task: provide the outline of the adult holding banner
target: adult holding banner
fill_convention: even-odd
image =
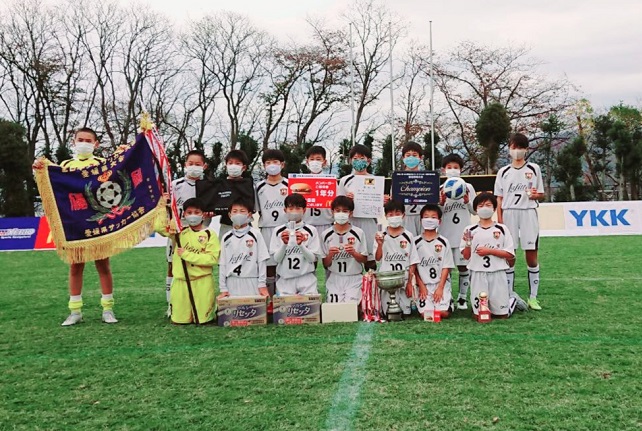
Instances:
[[[157,219],[165,217],[165,204],[161,194],[160,183],[156,173],[154,157],[148,145],[138,143],[131,146],[121,146],[116,152],[105,159],[94,156],[94,151],[98,148],[99,142],[95,131],[86,127],[75,131],[72,147],[75,157],[62,162],[59,166],[43,158],[37,159],[33,165],[36,180],[45,212],[50,222],[56,249],[62,260],[70,264],[69,281],[69,304],[70,314],[61,325],[70,326],[82,322],[82,291],[85,262],[94,261],[99,275],[101,289],[102,321],[106,323],[118,322],[113,311],[113,282],[109,261],[111,256],[134,246],[149,236]]]

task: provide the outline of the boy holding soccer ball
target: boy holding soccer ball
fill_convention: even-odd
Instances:
[[[463,256],[458,246],[465,227],[471,223],[471,214],[475,214],[472,203],[476,193],[473,186],[466,182],[467,193],[462,198],[457,200],[448,198],[443,191],[443,186],[440,191],[440,199],[439,204],[443,213],[441,224],[439,228],[439,232],[443,237],[447,238],[452,247],[452,254],[459,273],[459,294],[455,305],[457,309],[464,310],[468,309],[467,300],[468,289],[470,284],[470,276],[467,267],[467,261]],[[453,178],[460,178],[464,163],[463,159],[458,154],[449,154],[443,158],[442,165],[442,172],[448,179]]]
[[[527,302],[530,309],[542,310],[537,298],[539,283],[538,247],[539,243],[539,224],[537,212],[538,202],[545,197],[541,169],[537,164],[526,161],[525,157],[527,153],[529,144],[528,139],[524,134],[516,133],[509,138],[509,151],[512,160],[511,164],[500,169],[497,174],[494,192],[498,199],[498,221],[507,225],[515,240],[519,240],[521,247],[525,252],[528,274],[530,296]],[[509,261],[510,266],[506,272],[507,279],[510,290],[514,290],[514,269],[515,259]]]
[[[497,198],[489,193],[481,193],[473,200],[473,207],[480,219],[478,224],[470,225],[465,228],[460,243],[460,249],[465,259],[469,260],[467,267],[470,271],[472,309],[473,315],[477,316],[479,309],[479,295],[483,292],[487,292],[491,314],[497,318],[509,318],[515,308],[516,299],[510,296],[504,272],[509,268],[508,260],[514,259],[513,239],[508,228],[504,225],[493,221],[492,217],[497,207]]]

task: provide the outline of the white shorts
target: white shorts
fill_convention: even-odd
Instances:
[[[452,249],[452,253],[455,266],[467,266],[468,262],[463,256],[463,255],[459,247],[453,247]]]
[[[522,250],[537,250],[539,239],[539,225],[537,209],[507,209],[503,211],[503,218],[504,224],[508,227],[514,242],[515,248],[517,250],[518,240]]]
[[[368,261],[375,261],[373,247],[374,249],[374,239],[377,232],[377,224],[375,219],[371,218],[352,218],[351,222],[354,226],[358,227],[363,230],[365,238],[364,241],[366,242],[368,253]]]
[[[309,273],[298,277],[286,279],[279,277],[276,281],[276,291],[279,296],[300,295],[307,295],[318,294],[316,273]]]
[[[428,291],[428,296],[425,300],[419,299],[416,302],[418,311],[423,314],[424,312],[433,310],[444,311],[449,311],[452,304],[452,292],[450,279],[445,284],[441,301],[436,304],[433,300],[433,295],[437,288],[438,284],[430,283],[432,284],[426,284]]]
[[[493,315],[510,315],[509,302],[509,289],[506,276],[506,272],[503,270],[491,272],[483,272],[470,270],[470,296],[472,303],[473,314],[478,315],[479,300],[478,297],[481,292],[486,292],[488,296],[489,306],[490,310]]]
[[[270,244],[272,235],[277,226],[273,226],[275,227],[262,227],[261,226],[260,231],[264,239],[267,249],[270,250]],[[266,262],[266,266],[276,266],[277,264],[272,255],[271,254],[269,258]]]
[[[420,235],[423,233],[423,229],[421,221],[421,218],[419,214],[415,214],[411,215],[406,214],[404,220],[404,228],[413,234],[415,237]]]
[[[174,253],[173,241],[172,239],[168,239],[166,247],[166,258],[168,263],[172,263],[173,251]]]
[[[341,275],[330,271],[326,283],[326,302],[333,303],[339,303],[352,302],[359,303],[361,300],[362,292],[361,292],[363,276],[361,274],[351,275]]]
[[[259,296],[258,282],[258,278],[238,277],[228,277],[226,280],[226,285],[230,296],[234,297],[255,296]]]

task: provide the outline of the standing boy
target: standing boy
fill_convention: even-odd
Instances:
[[[458,246],[462,236],[465,226],[471,225],[471,214],[475,214],[473,207],[473,200],[476,194],[474,188],[470,183],[466,183],[467,187],[467,194],[461,199],[457,200],[453,200],[446,197],[442,190],[440,193],[440,205],[443,213],[442,220],[439,231],[442,236],[447,238],[452,247],[453,258],[458,270],[459,276],[459,294],[455,306],[460,310],[465,310],[468,308],[467,299],[468,290],[470,283],[470,278],[467,266],[468,260],[464,259]],[[442,159],[442,173],[448,178],[460,177],[464,165],[464,161],[458,154],[449,154]]]
[[[321,254],[320,243],[317,231],[313,226],[307,224],[302,221],[306,206],[306,199],[301,194],[291,194],[285,200],[285,209],[289,223],[274,230],[270,243],[270,253],[277,263],[277,270],[278,278],[276,282],[276,293],[281,296],[292,295],[305,295],[318,294],[317,283],[315,272],[315,262]]]
[[[423,232],[415,241],[419,261],[416,267],[416,281],[419,291],[418,311],[423,314],[435,310],[439,311],[442,318],[448,318],[452,309],[452,298],[450,272],[454,265],[452,250],[448,239],[438,233],[438,229],[442,219],[442,212],[440,206],[433,204],[425,204],[420,213]]]
[[[256,204],[259,214],[259,227],[267,248],[269,249],[273,231],[278,227],[283,225],[287,220],[284,208],[284,202],[288,194],[288,184],[287,179],[283,178],[282,171],[285,166],[285,159],[283,154],[280,150],[272,149],[268,149],[263,152],[262,160],[267,176],[266,180],[259,182],[256,186]],[[271,297],[275,292],[276,262],[271,256],[267,263],[267,285]]]
[[[492,217],[497,207],[497,200],[495,196],[489,193],[481,193],[473,200],[473,206],[480,219],[478,224],[466,226],[460,244],[460,248],[465,259],[469,260],[468,265],[471,275],[471,299],[473,303],[473,314],[477,316],[479,309],[479,296],[480,292],[487,292],[490,310],[493,316],[500,318],[509,318],[515,308],[516,299],[510,296],[504,272],[509,268],[508,259],[514,259],[513,239],[506,225],[493,222]]]
[[[351,302],[360,303],[361,295],[363,264],[368,260],[367,241],[362,230],[356,226],[352,226],[349,221],[354,209],[354,202],[346,196],[337,196],[332,202],[331,209],[333,213],[334,225],[322,233],[322,241],[321,245],[323,256],[323,263],[329,274],[326,281],[326,302]]]
[[[509,138],[509,151],[512,162],[498,171],[495,183],[495,194],[498,199],[498,221],[507,225],[516,242],[519,238],[520,247],[525,251],[528,274],[530,296],[527,302],[529,307],[534,310],[542,310],[537,298],[540,278],[538,260],[539,226],[537,211],[538,202],[544,198],[544,186],[540,167],[536,163],[526,162],[525,157],[529,147],[528,139],[524,134],[516,133]],[[514,266],[515,262],[514,258],[508,262],[510,266],[506,272],[507,280],[510,290],[514,291]]]
[[[405,207],[402,203],[391,200],[384,206],[388,226],[385,232],[376,232],[374,246],[374,253],[376,261],[380,263],[379,271],[383,272],[394,271],[406,271],[407,275],[406,287],[397,289],[396,294],[397,301],[402,310],[404,316],[408,317],[411,313],[411,299],[414,293],[411,274],[414,274],[416,264],[419,263],[413,235],[403,227],[403,222]],[[385,291],[381,292],[382,312],[387,313],[389,294]]]
[[[75,132],[72,147],[74,158],[63,161],[60,166],[64,168],[82,168],[99,165],[104,159],[94,156],[94,151],[98,148],[99,142],[95,131],[84,126]],[[82,322],[82,309],[83,303],[82,298],[83,276],[85,262],[71,264],[69,274],[69,289],[70,297],[68,305],[70,313],[61,326],[70,326]],[[117,323],[113,310],[114,301],[113,296],[113,280],[109,262],[109,258],[94,261],[98,273],[101,287],[102,322],[107,323]],[[45,165],[42,159],[37,159],[33,165],[33,169],[44,169]]]
[[[304,221],[309,224],[315,227],[320,234],[333,226],[333,213],[331,209],[327,208],[309,208],[305,214]],[[321,146],[316,145],[309,148],[306,153],[306,163],[308,168],[313,175],[321,175],[323,170],[327,166],[326,154],[326,150]]]
[[[260,232],[249,224],[252,218],[252,207],[242,199],[238,199],[231,204],[229,216],[233,225],[232,231],[228,232],[222,240],[222,247],[219,266],[219,285],[220,293],[219,298],[230,296],[268,296],[268,290],[266,284],[266,265],[269,255],[264,239]]]
[[[423,149],[417,142],[410,141],[402,147],[402,160],[405,171],[418,171],[423,170]],[[420,205],[405,205],[404,227],[415,236],[420,235],[423,231],[421,226],[420,215]]]

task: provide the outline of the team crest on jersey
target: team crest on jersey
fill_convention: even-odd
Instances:
[[[400,246],[403,250],[404,249],[407,247],[408,243],[407,241],[400,241]]]
[[[207,237],[205,236],[199,236],[198,238],[198,242],[201,243],[201,244],[206,242],[207,241]]]
[[[439,253],[442,251],[442,247],[444,247],[440,244],[436,244],[435,246],[435,250],[438,254]]]
[[[280,189],[280,194],[283,196],[287,196],[288,192],[288,188],[286,187],[284,187]]]
[[[254,240],[250,239],[246,240],[246,245],[249,249],[250,248],[254,245]]]
[[[533,176],[534,175],[530,172],[526,172],[525,174],[525,178],[528,180],[531,180]]]
[[[350,245],[354,245],[356,240],[354,237],[350,237],[349,239],[348,237],[348,242]]]
[[[501,233],[498,231],[494,231],[493,234],[493,238],[497,240],[500,238]]]

